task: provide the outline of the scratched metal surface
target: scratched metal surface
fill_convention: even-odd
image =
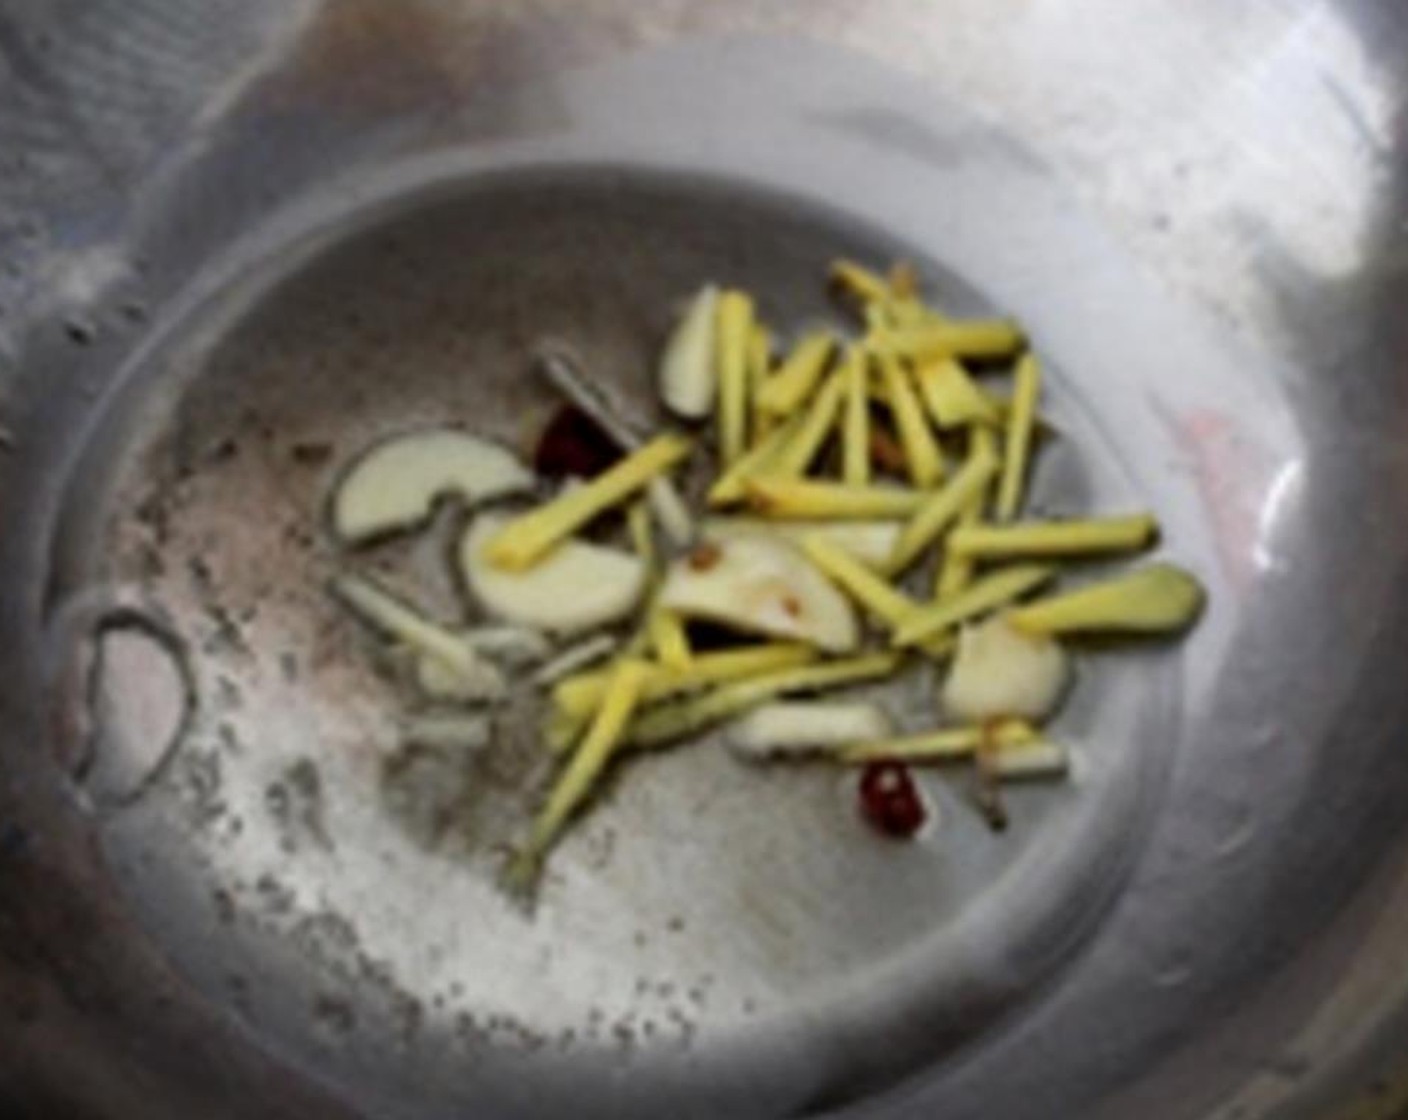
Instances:
[[[702,1115],[1392,1117],[1403,1108],[1405,1077],[1402,689],[1404,535],[1392,512],[1403,487],[1405,215],[1402,65],[1408,22],[1388,4],[1074,4],[684,5],[227,4],[145,2],[0,5],[0,360],[4,361],[0,650],[6,670],[0,810],[0,1102],[22,1115]],[[783,322],[812,313],[819,265],[835,250],[912,254],[951,300],[1017,313],[1053,364],[1053,407],[1072,441],[1043,466],[1043,503],[1152,503],[1174,549],[1213,585],[1213,612],[1183,651],[1083,664],[1083,701],[1062,718],[1084,764],[1071,788],[1023,791],[1011,836],[986,837],[942,781],[943,825],[901,854],[872,842],[850,818],[842,784],[826,771],[758,778],[704,748],[639,765],[564,850],[534,916],[512,910],[491,886],[493,846],[525,811],[537,765],[521,713],[470,766],[435,760],[389,788],[395,705],[318,585],[339,563],[316,531],[335,455],[380,432],[446,414],[514,440],[541,401],[525,378],[523,351],[539,330],[568,334],[633,402],[676,294],[707,273],[754,285]],[[74,635],[113,618],[103,648],[123,686],[106,714],[122,732],[88,737],[75,688]],[[457,609],[431,545],[373,557]],[[180,711],[181,678],[163,649],[187,648],[197,704]],[[455,790],[452,834],[426,828],[443,790]]]

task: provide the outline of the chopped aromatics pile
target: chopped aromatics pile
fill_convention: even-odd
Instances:
[[[442,495],[462,499],[453,577],[482,615],[477,625],[438,621],[362,576],[340,575],[331,586],[339,599],[401,656],[421,704],[403,725],[448,743],[482,744],[516,688],[544,690],[543,747],[558,773],[509,870],[512,883],[529,887],[572,820],[591,803],[603,775],[629,753],[667,746],[728,725],[725,742],[750,762],[814,758],[863,767],[857,790],[862,816],[886,836],[912,837],[930,816],[910,766],[969,764],[977,807],[995,828],[1006,822],[1003,782],[1065,775],[1068,753],[1043,733],[1072,684],[1071,635],[1173,635],[1197,619],[1205,596],[1195,577],[1165,562],[1052,592],[1066,565],[1143,551],[1159,540],[1153,515],[1122,512],[1064,521],[1025,518],[1039,444],[1055,430],[1040,414],[1045,375],[1021,328],[1006,319],[960,320],[922,301],[917,272],[905,264],[883,273],[838,260],[828,277],[855,329],[811,329],[774,351],[787,334],[764,323],[764,304],[743,289],[705,285],[689,299],[658,360],[659,415],[694,430],[629,423],[561,344],[539,348],[539,369],[564,400],[536,448],[533,473],[500,445],[447,428],[394,437],[371,448],[347,469],[330,502],[336,540],[354,546],[427,526]],[[933,719],[910,728],[877,697],[831,697],[836,690],[884,684],[927,665],[939,676]],[[516,502],[516,511],[473,512],[489,502]]]

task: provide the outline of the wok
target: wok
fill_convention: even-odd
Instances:
[[[562,5],[104,2],[29,4],[0,4],[0,354],[3,358],[0,581],[0,1104],[18,1116],[510,1116],[1393,1117],[1408,1100],[1408,947],[1405,542],[1408,244],[1402,112],[1408,19],[1392,4],[996,3]],[[822,267],[835,255],[911,259],[955,309],[1016,314],[1048,361],[1061,441],[1042,463],[1041,500],[1053,512],[1147,502],[1211,592],[1208,616],[1184,646],[1082,662],[1083,690],[1060,724],[1082,759],[1069,788],[1018,791],[1009,834],[988,837],[938,779],[943,828],[902,849],[866,837],[835,774],[748,772],[706,745],[641,762],[560,852],[538,906],[527,914],[494,886],[498,842],[528,812],[539,755],[532,711],[515,712],[486,752],[398,754],[391,696],[323,587],[342,563],[319,522],[338,462],[380,434],[445,420],[520,442],[550,404],[527,359],[541,337],[567,339],[622,406],[649,420],[651,364],[678,298],[707,276],[747,285],[779,323],[813,314]],[[462,609],[432,533],[365,562],[416,577],[443,613]]]

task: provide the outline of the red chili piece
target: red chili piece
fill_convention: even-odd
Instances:
[[[533,466],[540,475],[550,478],[576,477],[589,479],[604,472],[623,457],[620,449],[590,416],[573,406],[560,407],[545,427],[536,447]]]
[[[892,761],[877,761],[869,764],[863,769],[859,784],[859,798],[862,814],[874,827],[887,836],[900,839],[911,837],[921,828],[928,816],[921,796],[908,768],[901,763]]]

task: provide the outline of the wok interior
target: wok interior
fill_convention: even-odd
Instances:
[[[57,602],[107,587],[159,610],[183,642],[197,697],[196,713],[168,757],[121,729],[105,742],[162,761],[141,796],[104,816],[104,845],[131,902],[185,975],[288,1055],[375,1096],[450,1106],[469,1086],[455,1071],[473,1062],[476,1100],[570,1101],[590,1114],[661,1108],[671,1101],[787,1106],[872,1092],[1007,1013],[1077,949],[1117,890],[1168,759],[1178,688],[1172,660],[1158,651],[1084,660],[1076,696],[1057,728],[1081,758],[1075,785],[1012,791],[1012,830],[992,836],[969,806],[962,776],[924,779],[940,822],[920,843],[899,845],[869,833],[853,809],[852,777],[823,765],[771,771],[738,765],[714,737],[624,766],[601,808],[561,846],[533,911],[513,905],[494,884],[505,851],[533,810],[546,774],[536,696],[524,692],[497,720],[493,744],[481,752],[404,747],[396,725],[407,709],[364,634],[325,594],[328,577],[346,568],[377,573],[447,620],[473,615],[445,562],[463,513],[446,508],[427,532],[348,556],[331,545],[321,518],[340,465],[382,435],[447,422],[524,449],[557,403],[530,368],[530,348],[545,336],[565,340],[637,422],[656,424],[652,363],[681,300],[706,279],[739,284],[758,294],[765,317],[792,330],[825,315],[824,266],[840,254],[878,262],[914,255],[870,230],[794,200],[715,182],[586,171],[470,182],[414,199],[293,248],[220,293],[138,370],[77,474],[83,499],[64,511]],[[1118,446],[1065,384],[1054,354],[1050,411],[1063,437],[1045,451],[1034,491],[1036,507],[1051,514],[1139,503]],[[961,313],[996,311],[938,261],[917,261],[938,302]],[[886,689],[886,700],[919,727],[932,720],[932,681],[922,672]],[[633,1071],[628,1102],[609,1088],[624,1067]]]

